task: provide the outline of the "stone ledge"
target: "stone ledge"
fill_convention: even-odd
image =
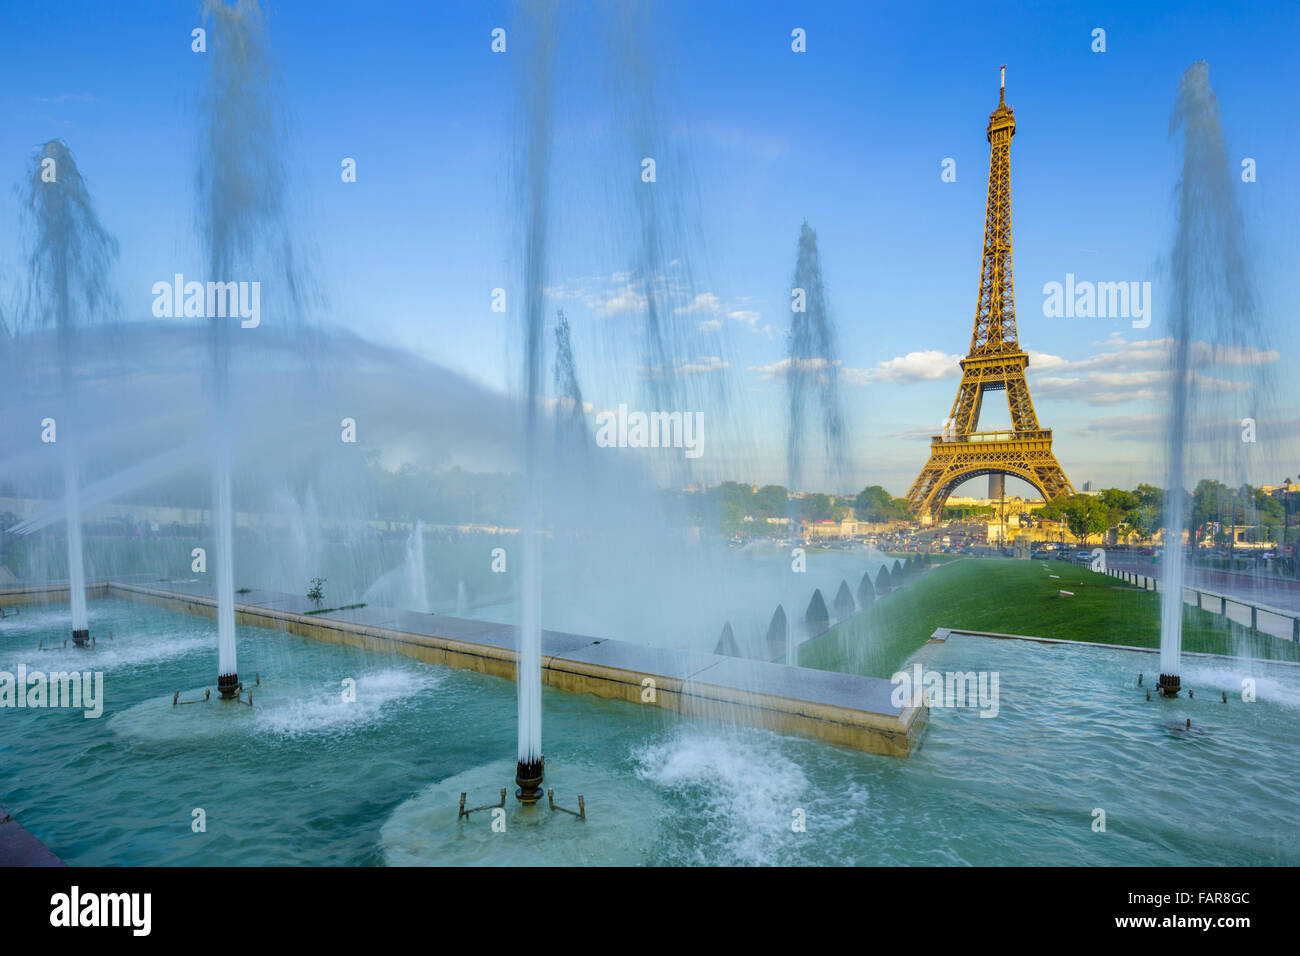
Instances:
[[[4,810],[0,807],[0,867],[56,866],[67,866],[39,840],[11,818]]]
[[[908,756],[926,723],[926,708],[898,708],[889,703],[893,685],[886,680],[684,650],[667,649],[553,631],[543,631],[542,682],[555,689],[654,706],[691,717],[716,720],[820,738],[831,743],[878,754]],[[300,613],[303,604],[292,595],[253,590],[235,605],[237,623],[280,629],[299,636],[367,649],[399,653],[423,661],[514,680],[517,628],[490,622],[372,607],[317,614]],[[206,584],[189,581],[142,584],[114,580],[96,584],[97,596],[114,596],[212,617],[216,603]],[[66,598],[67,585],[50,589],[20,589],[25,593],[39,591],[44,601]],[[0,604],[9,592],[0,590]]]

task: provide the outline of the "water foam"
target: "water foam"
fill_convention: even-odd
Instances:
[[[354,729],[388,718],[393,704],[404,701],[437,686],[444,679],[442,674],[423,673],[403,668],[388,668],[356,677],[356,701],[346,701],[338,684],[329,688],[321,687],[309,693],[259,709],[255,707],[255,732],[287,737],[335,733]]]
[[[763,732],[683,730],[636,748],[632,755],[637,777],[679,795],[705,818],[701,831],[718,834],[718,841],[694,846],[694,862],[709,865],[744,864],[778,864],[790,862],[793,812],[807,806],[810,785],[803,768],[782,752],[781,737]]]

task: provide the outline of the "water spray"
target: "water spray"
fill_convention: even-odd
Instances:
[[[83,552],[79,455],[82,436],[78,434],[75,396],[78,389],[74,346],[79,316],[81,324],[110,312],[114,303],[108,276],[119,247],[98,220],[84,179],[67,144],[57,139],[45,143],[36,153],[24,203],[32,224],[33,237],[29,263],[30,272],[29,307],[36,315],[36,324],[51,322],[56,327],[60,374],[59,423],[65,434],[61,436],[70,602],[73,646],[84,649],[90,646],[86,600],[86,578]]]

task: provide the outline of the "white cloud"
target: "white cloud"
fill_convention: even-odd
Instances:
[[[751,366],[748,370],[752,372],[757,372],[763,381],[786,381],[796,367],[805,374],[821,372],[829,369],[832,365],[825,358],[795,359],[786,358],[764,366]]]
[[[1065,358],[1037,351],[1031,349],[1026,351],[1029,357],[1029,367],[1040,370],[1047,370],[1068,367],[1071,363]]]
[[[691,314],[700,313],[715,315],[721,311],[721,304],[717,296],[711,292],[697,293],[688,304],[673,309],[676,314]]]
[[[875,382],[896,383],[900,384],[954,378],[960,375],[959,356],[945,353],[938,350],[925,350],[913,352],[881,362],[873,369],[845,369],[844,379],[850,384],[863,386]]]
[[[1163,399],[1167,395],[1172,373],[1167,370],[1138,370],[1134,371],[1091,371],[1079,377],[1045,376],[1035,378],[1031,385],[1032,395],[1058,399],[1077,400],[1093,405],[1108,405],[1126,402],[1152,402]],[[1244,392],[1252,388],[1251,383],[1212,377],[1193,372],[1191,378],[1193,391],[1202,394],[1223,394]]]
[[[587,303],[597,315],[605,317],[632,312],[643,311],[647,306],[646,296],[633,284],[628,284],[613,292],[600,296],[592,296],[587,299]]]
[[[1104,341],[1093,343],[1104,350],[1088,358],[1073,362],[1054,356],[1030,352],[1030,368],[1081,370],[1098,369],[1166,369],[1171,363],[1173,339],[1167,338],[1129,342],[1117,333]],[[1247,345],[1215,345],[1202,341],[1192,343],[1189,358],[1193,366],[1255,367],[1273,363],[1281,357],[1276,350],[1263,350]]]
[[[678,362],[673,370],[679,375],[705,374],[730,368],[730,364],[717,356],[702,356],[692,362]]]
[[[716,332],[722,330],[724,317],[739,323],[755,334],[772,337],[771,326],[760,326],[761,314],[748,306],[752,297],[745,296],[729,301],[712,292],[693,292],[687,284],[669,274],[680,265],[673,259],[664,274],[656,275],[650,283],[625,270],[608,275],[584,277],[544,288],[545,295],[554,300],[581,300],[597,317],[604,318],[647,311],[651,294],[665,309],[670,302],[682,302],[671,309],[674,315],[697,315],[702,317],[696,328],[701,332]]]

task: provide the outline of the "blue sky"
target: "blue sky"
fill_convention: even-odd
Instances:
[[[668,233],[668,255],[687,263],[701,336],[680,362],[726,375],[742,400],[730,408],[758,450],[718,467],[740,480],[784,481],[781,362],[797,233],[804,218],[816,229],[839,338],[851,460],[849,487],[877,482],[902,495],[956,394],[955,362],[969,342],[977,284],[988,164],[987,115],[997,102],[999,64],[1007,63],[1008,102],[1017,112],[1011,179],[1020,341],[1035,357],[1030,382],[1041,421],[1055,430],[1057,455],[1073,480],[1129,485],[1162,477],[1150,438],[1163,405],[1156,372],[1163,321],[1161,286],[1172,238],[1178,152],[1167,128],[1179,75],[1196,59],[1208,60],[1232,163],[1253,157],[1259,177],[1239,190],[1263,316],[1279,356],[1268,364],[1281,381],[1295,380],[1294,328],[1300,200],[1293,160],[1300,150],[1294,101],[1300,17],[1294,4],[653,3],[640,46],[653,52],[654,132],[674,149],[653,188],[677,192],[680,231]],[[322,319],[410,349],[503,389],[517,384],[517,314],[489,311],[491,289],[518,290],[519,218],[514,184],[520,138],[517,85],[528,38],[511,5],[494,3],[348,3],[327,1],[265,3],[289,133],[294,215],[326,303]],[[152,282],[200,265],[194,226],[197,112],[206,66],[189,48],[198,4],[125,2],[6,5],[0,13],[0,181],[18,183],[35,146],[56,135],[68,141],[122,250],[116,279],[127,316],[148,317]],[[553,114],[556,143],[548,282],[569,312],[588,399],[598,408],[617,405],[640,361],[610,355],[609,323],[637,319],[618,310],[627,226],[619,219],[619,100],[604,79],[610,51],[589,5],[562,15],[561,72]],[[1152,281],[1155,307],[1150,329],[1132,329],[1129,320],[1045,318],[1042,285],[1070,274],[1092,281]],[[1300,467],[1293,435],[1264,449],[1254,481],[1273,483]],[[11,229],[0,237],[0,288],[18,274],[22,244]],[[0,217],[17,223],[17,195],[2,191]],[[508,28],[507,54],[490,53],[490,30]],[[358,182],[340,182],[341,158],[357,159]],[[790,51],[792,28],[807,30],[807,53]],[[956,159],[957,182],[941,182],[941,160]],[[1091,52],[1095,27],[1106,30],[1106,52]],[[1006,420],[991,395],[985,426]]]

